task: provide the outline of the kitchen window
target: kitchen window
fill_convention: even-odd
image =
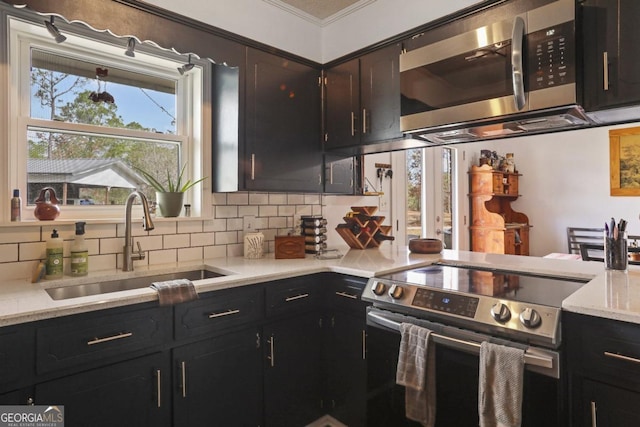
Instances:
[[[187,62],[187,57],[155,47],[137,44],[133,57],[125,56],[128,39],[95,32],[79,24],[70,25],[77,33],[65,29],[66,42],[56,44],[42,24],[9,19],[9,33],[10,95],[8,112],[10,127],[8,145],[11,188],[19,188],[27,211],[31,210],[42,188],[52,186],[61,205],[61,218],[120,217],[128,194],[134,189],[142,190],[152,201],[156,194],[139,173],[140,168],[158,177],[171,176],[175,178],[185,163],[187,177],[200,177],[204,168],[202,135],[203,81],[207,68],[198,63],[187,73],[179,73],[177,69]],[[199,213],[203,204],[202,185],[197,185],[184,201],[192,204],[192,212]],[[26,211],[22,216],[31,218]]]

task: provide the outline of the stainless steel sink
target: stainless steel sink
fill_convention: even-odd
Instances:
[[[53,300],[61,300],[86,296],[95,295],[149,287],[152,283],[157,282],[180,279],[199,280],[225,276],[225,274],[204,269],[198,269],[189,271],[161,274],[150,276],[136,277],[125,279],[100,282],[78,285],[63,286],[45,289]]]

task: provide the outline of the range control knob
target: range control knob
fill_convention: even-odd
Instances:
[[[508,306],[501,302],[496,302],[492,307],[490,312],[492,317],[497,321],[501,323],[505,323],[510,320],[511,316],[511,312]]]
[[[521,313],[519,317],[521,322],[525,327],[530,328],[536,328],[540,325],[542,320],[540,315],[535,309],[529,308],[525,308]]]
[[[399,299],[402,297],[403,293],[403,288],[400,286],[395,284],[390,287],[388,294],[391,298],[395,300]]]
[[[375,281],[372,286],[371,289],[374,294],[379,296],[383,294],[385,292],[386,288],[385,284],[379,281]]]

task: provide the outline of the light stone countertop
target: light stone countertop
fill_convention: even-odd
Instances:
[[[350,250],[346,247],[339,249],[344,256],[339,259],[319,260],[310,255],[303,259],[275,259],[272,253],[261,259],[247,259],[240,257],[208,259],[203,262],[194,262],[148,267],[138,267],[132,272],[113,270],[92,271],[85,278],[67,277],[60,280],[44,280],[33,285],[28,279],[7,281],[0,284],[0,327],[44,319],[157,300],[157,292],[149,288],[144,288],[54,301],[44,289],[52,287],[67,286],[205,268],[225,274],[221,277],[193,281],[198,293],[254,284],[321,272],[332,272],[366,278],[383,275],[402,270],[428,265],[440,260],[456,263],[566,277],[582,278],[591,281],[564,302],[563,308],[575,312],[630,321],[640,324],[640,269],[630,270],[627,274],[605,275],[602,263],[446,250],[436,255],[422,255],[410,253],[406,246],[383,245],[378,249]]]

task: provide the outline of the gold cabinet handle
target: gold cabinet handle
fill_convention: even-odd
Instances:
[[[597,427],[597,412],[596,403],[595,401],[591,401],[590,403],[591,407],[591,426],[593,427]]]
[[[307,293],[303,294],[285,298],[285,302],[289,302],[308,297],[310,295]]]
[[[608,357],[622,360],[640,364],[640,359],[615,353],[613,353],[605,351],[604,355]]]
[[[365,360],[366,360],[366,330],[363,329],[362,332],[362,359]]]
[[[94,338],[93,340],[87,341],[87,345],[89,345],[89,346],[103,343],[116,340],[127,338],[133,336],[133,333],[129,332],[124,332],[119,334],[107,337],[101,338]]]
[[[356,295],[350,294],[345,292],[337,291],[334,293],[339,296],[348,298],[352,299],[356,299],[359,297]]]
[[[240,310],[238,309],[230,309],[224,312],[214,313],[209,314],[209,316],[208,316],[210,319],[222,317],[226,316],[240,313]]]

